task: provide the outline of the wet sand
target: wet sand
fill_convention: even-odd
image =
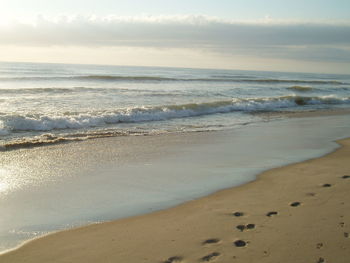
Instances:
[[[349,262],[350,252],[350,139],[340,141],[343,147],[323,157],[267,171],[261,174],[256,181],[234,188],[220,191],[212,195],[182,204],[173,208],[145,215],[63,231],[28,242],[21,247],[0,257],[0,262],[79,262],[161,262],[165,263],[186,262],[287,262],[294,263],[313,262],[317,263],[326,262]]]

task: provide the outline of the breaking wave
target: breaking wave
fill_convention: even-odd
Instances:
[[[274,111],[289,108],[296,108],[307,105],[331,105],[350,104],[350,97],[344,98],[339,98],[332,96],[317,97],[289,96],[281,96],[283,97],[261,98],[234,99],[209,102],[174,105],[166,105],[147,107],[139,107],[120,109],[113,111],[98,111],[75,113],[67,113],[59,115],[23,114],[24,115],[12,114],[14,115],[4,114],[0,115],[0,134],[6,135],[7,133],[21,131],[47,131],[61,129],[76,129],[94,127],[101,127],[110,124],[147,122],[158,121],[180,118],[184,118],[221,113],[236,112],[245,112]]]

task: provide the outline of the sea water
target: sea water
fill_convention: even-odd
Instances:
[[[349,108],[349,76],[312,74],[184,69],[17,63],[2,63],[0,73],[0,131],[3,148],[0,154],[0,250],[10,249],[24,241],[50,232],[90,223],[115,219],[150,212],[172,206],[229,187],[236,186],[253,180],[258,173],[271,168],[320,156],[337,148],[334,140],[350,136],[350,118],[349,114],[307,118],[270,120],[259,113],[320,111],[320,116],[325,112]]]
[[[140,67],[20,63],[0,63],[0,143],[4,148],[19,147],[37,144],[50,143],[99,137],[139,134],[151,134],[173,132],[219,130],[261,121],[261,117],[255,113],[283,111],[310,111],[350,107],[350,75],[342,75],[221,70]]]

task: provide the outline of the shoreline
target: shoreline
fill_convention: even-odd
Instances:
[[[217,132],[230,130],[238,128],[241,126],[250,125],[256,123],[248,123],[244,124],[240,124],[235,127],[226,128],[221,130],[210,130],[178,131],[164,132],[152,134],[153,133],[141,133],[134,132],[129,134],[125,131],[99,131],[88,133],[83,137],[66,137],[59,135],[50,136],[46,139],[45,135],[43,138],[33,138],[29,140],[16,139],[14,140],[0,143],[0,152],[13,151],[23,149],[29,149],[54,145],[68,144],[73,143],[106,138],[115,138],[129,136],[158,136],[164,134],[192,134],[206,132]],[[320,110],[291,111],[262,112],[253,112],[249,114],[261,117],[264,121],[274,121],[282,119],[306,118],[330,116],[349,115],[350,113],[350,109],[324,109]]]
[[[255,180],[240,186],[218,191],[210,195],[167,209],[148,214],[57,232],[27,242],[20,247],[0,255],[0,262],[110,262],[183,262],[210,261],[231,262],[233,258],[238,262],[346,262],[346,256],[350,255],[349,223],[350,217],[350,208],[349,197],[350,179],[342,177],[350,175],[349,157],[350,153],[350,139],[338,141],[342,147],[323,156],[298,163],[272,169],[258,175]],[[244,247],[237,247],[233,242],[240,240],[245,242]],[[243,216],[235,217],[234,212],[244,212]],[[242,231],[235,228],[240,225],[246,226]],[[265,216],[270,212],[277,212],[277,215]],[[246,229],[247,225],[254,225],[253,229]],[[296,170],[299,175],[294,175]]]
[[[260,116],[265,119],[269,120],[272,118],[296,118],[315,117],[328,116],[349,115],[350,113],[350,109],[323,109],[321,110],[298,111],[283,111],[269,112],[263,113],[265,112],[259,113],[254,113],[258,116]]]

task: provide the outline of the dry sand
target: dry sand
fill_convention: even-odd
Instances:
[[[1,256],[0,262],[31,262],[35,263],[62,262],[107,262],[127,263],[146,262],[162,262],[166,263],[179,262],[227,262],[310,263],[332,262],[330,263],[350,262],[350,139],[340,141],[343,147],[324,157],[267,171],[260,175],[258,180],[239,187],[220,191],[211,195],[173,208],[150,214],[75,229],[56,233],[29,242],[18,249]]]

